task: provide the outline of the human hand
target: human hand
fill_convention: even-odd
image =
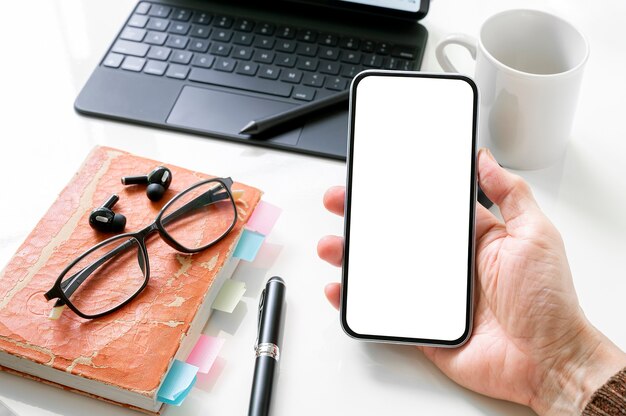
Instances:
[[[469,341],[458,349],[419,347],[430,360],[454,381],[478,393],[527,405],[541,415],[566,414],[579,414],[593,392],[614,374],[626,365],[626,355],[590,324],[579,307],[563,243],[559,233],[540,210],[528,185],[519,177],[501,168],[487,150],[483,149],[478,154],[478,173],[480,186],[488,198],[499,206],[504,224],[478,203],[476,213],[476,283],[473,333]],[[318,242],[318,255],[335,266],[341,266],[343,254],[343,238],[328,235]],[[333,213],[343,216],[345,193],[343,186],[328,189],[323,204]],[[332,282],[324,290],[332,306],[339,307],[340,285]]]

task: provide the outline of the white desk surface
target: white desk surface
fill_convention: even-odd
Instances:
[[[0,268],[5,264],[72,176],[93,145],[107,145],[166,162],[218,175],[227,175],[265,190],[265,199],[285,209],[268,241],[284,246],[272,270],[261,274],[245,268],[236,272],[235,278],[248,282],[248,292],[232,316],[215,315],[206,331],[228,339],[220,355],[221,372],[213,384],[194,389],[181,408],[170,407],[165,415],[241,415],[246,413],[253,365],[257,299],[264,279],[276,273],[288,281],[288,310],[280,376],[274,398],[274,415],[362,415],[401,414],[530,415],[531,410],[471,393],[448,380],[413,347],[365,344],[349,339],[340,328],[337,313],[325,302],[323,285],[340,279],[340,271],[317,259],[316,243],[323,234],[342,234],[342,220],[324,211],[321,197],[329,186],[344,183],[345,163],[80,116],[73,109],[73,101],[131,9],[135,1],[98,2],[40,0],[5,4],[0,33],[1,68],[0,85],[0,175],[2,182],[0,205]],[[422,69],[441,72],[434,56],[434,45],[449,32],[476,34],[483,19],[501,10],[520,7],[548,10],[573,22],[588,37],[591,49],[571,141],[565,158],[550,169],[520,173],[530,182],[542,207],[563,234],[580,302],[589,319],[622,348],[626,349],[623,303],[626,290],[626,93],[626,48],[621,35],[626,9],[624,0],[587,1],[583,0],[434,0],[424,24],[430,35]],[[0,397],[20,415],[133,415],[138,413],[1,372]],[[472,68],[468,58],[459,52],[466,65],[462,67],[469,73]]]

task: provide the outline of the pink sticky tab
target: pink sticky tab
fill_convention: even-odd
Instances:
[[[255,231],[266,236],[270,233],[281,213],[282,209],[266,202],[260,201],[251,216],[246,225],[249,230]]]
[[[216,359],[224,343],[224,339],[202,335],[201,335],[186,361],[187,363],[199,367],[198,373],[208,373]]]

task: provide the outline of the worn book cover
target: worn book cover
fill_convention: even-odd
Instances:
[[[179,353],[193,323],[204,304],[216,278],[230,259],[246,222],[260,199],[261,193],[258,189],[235,182],[231,189],[244,191],[236,203],[238,219],[232,231],[217,244],[202,252],[191,255],[178,252],[157,237],[148,239],[147,245],[150,268],[150,278],[147,287],[129,304],[112,314],[92,320],[82,319],[67,308],[58,320],[50,320],[48,316],[55,300],[47,302],[43,294],[50,289],[61,272],[72,260],[95,244],[111,236],[94,231],[88,224],[89,213],[113,194],[118,194],[120,199],[113,209],[127,217],[126,232],[137,231],[153,221],[164,204],[180,191],[211,176],[140,157],[113,148],[97,147],[90,154],[83,165],[0,274],[0,365],[5,369],[121,404],[157,413],[161,406],[156,400],[157,392],[173,360]],[[155,203],[146,198],[145,185],[123,186],[120,181],[122,176],[148,173],[161,164],[172,170],[173,180],[163,199]]]

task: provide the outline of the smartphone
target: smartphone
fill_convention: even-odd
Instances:
[[[463,344],[471,336],[476,189],[475,158],[476,152],[478,89],[471,79],[462,75],[370,70],[357,74],[351,86],[345,222],[345,238],[340,315],[343,329],[350,336],[363,340],[455,347]]]

